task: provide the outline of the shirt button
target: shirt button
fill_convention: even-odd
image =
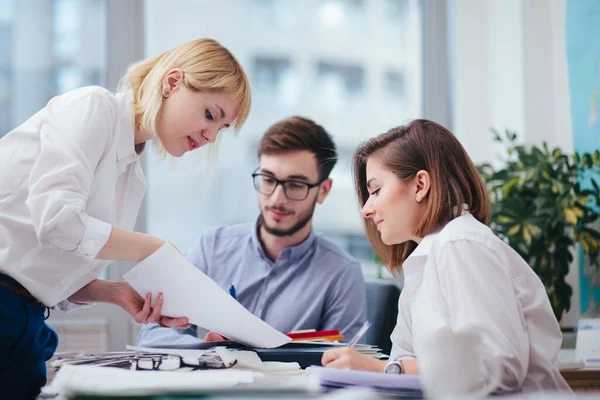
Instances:
[[[61,290],[65,287],[64,286],[61,282],[61,284],[57,284],[59,285],[57,286],[59,290]]]
[[[130,160],[135,160],[136,159],[136,155],[132,154],[129,156]]]
[[[87,269],[90,270],[93,268],[93,265],[90,263],[87,264]]]

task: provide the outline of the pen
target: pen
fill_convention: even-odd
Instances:
[[[235,287],[232,283],[229,289],[230,294],[236,301],[238,300]]]
[[[363,325],[357,332],[350,342],[348,343],[348,347],[350,348],[354,347],[357,343],[362,337],[364,335],[371,325],[371,324],[367,319]]]

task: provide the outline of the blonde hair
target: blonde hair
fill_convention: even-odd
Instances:
[[[232,124],[235,131],[239,130],[247,118],[251,107],[251,91],[248,79],[240,64],[230,51],[212,39],[203,38],[191,41],[153,57],[149,58],[131,66],[119,84],[119,91],[132,90],[135,115],[135,129],[140,130],[149,135],[159,149],[164,155],[164,149],[158,137],[156,126],[163,104],[163,79],[172,68],[180,68],[183,72],[183,83],[191,90],[213,92],[224,92],[231,95],[237,109],[237,115]]]

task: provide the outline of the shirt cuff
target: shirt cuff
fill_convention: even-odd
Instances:
[[[66,299],[66,300],[60,302],[54,307],[56,307],[61,311],[65,312],[69,312],[77,310],[82,308],[86,308],[94,305],[96,303],[76,303],[69,301],[71,300]]]
[[[88,215],[87,222],[81,241],[76,250],[87,259],[94,259],[107,242],[112,230],[112,225],[99,220]]]

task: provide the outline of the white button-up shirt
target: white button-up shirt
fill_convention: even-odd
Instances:
[[[393,344],[391,359],[418,358],[423,349],[418,346],[436,333],[444,330],[477,332],[481,334],[484,362],[482,379],[488,380],[487,371],[493,371],[491,363],[498,363],[502,372],[500,391],[531,390],[570,390],[557,369],[557,357],[562,341],[562,335],[542,282],[530,267],[512,248],[495,236],[489,228],[475,219],[469,212],[451,221],[439,232],[426,236],[403,264],[405,283],[400,298],[397,324],[391,336]]]
[[[61,308],[70,308],[67,298],[100,275],[110,262],[94,258],[107,241],[113,225],[129,230],[133,229],[145,191],[145,182],[139,158],[134,147],[134,116],[131,92],[114,94],[100,87],[85,87],[51,99],[47,106],[0,140],[0,249],[0,271],[18,281],[43,303],[50,307],[60,303]]]

